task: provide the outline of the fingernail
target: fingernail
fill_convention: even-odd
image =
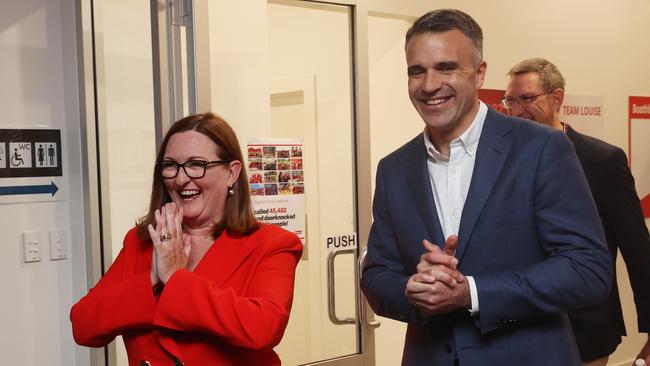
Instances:
[[[458,263],[458,259],[457,258],[453,258],[452,260],[452,264],[455,265],[459,264]]]

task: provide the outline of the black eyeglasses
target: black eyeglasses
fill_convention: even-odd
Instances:
[[[549,93],[544,92],[533,96],[528,96],[524,95],[519,97],[507,96],[502,97],[500,101],[502,106],[507,109],[513,108],[516,103],[523,105],[530,104],[534,102],[537,98],[541,96]]]
[[[188,177],[193,179],[197,179],[201,178],[205,175],[206,169],[209,166],[228,164],[232,161],[228,160],[217,160],[213,161],[195,160],[189,160],[183,163],[179,163],[169,160],[156,163],[160,166],[162,178],[171,179],[176,177],[181,166]]]

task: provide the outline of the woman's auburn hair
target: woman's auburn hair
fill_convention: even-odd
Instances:
[[[139,219],[136,224],[138,237],[144,240],[150,240],[150,235],[147,228],[149,224],[156,226],[154,212],[171,200],[163,182],[160,163],[163,159],[170,137],[177,133],[189,131],[196,131],[210,138],[217,145],[217,153],[220,159],[228,161],[241,161],[242,167],[237,181],[231,188],[234,194],[227,197],[223,216],[215,223],[214,238],[218,237],[225,229],[229,235],[236,236],[249,235],[259,227],[259,223],[254,215],[249,190],[248,179],[240,146],[234,131],[224,119],[214,113],[205,113],[188,116],[174,123],[167,132],[159,149],[154,167],[150,202],[147,214]]]

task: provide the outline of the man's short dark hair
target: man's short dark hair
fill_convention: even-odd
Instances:
[[[530,58],[522,61],[516,65],[509,71],[507,75],[512,77],[513,76],[529,73],[538,73],[540,85],[544,92],[549,93],[557,89],[565,90],[565,80],[557,67],[551,62],[542,58]]]
[[[453,9],[438,9],[427,13],[421,16],[409,29],[406,34],[405,46],[406,46],[412,37],[419,34],[428,32],[435,33],[440,33],[452,30],[458,30],[471,40],[474,46],[475,53],[474,57],[477,64],[482,60],[483,38],[483,33],[481,28],[475,20],[469,15],[459,10]]]

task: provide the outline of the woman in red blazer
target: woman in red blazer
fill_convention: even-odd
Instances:
[[[73,333],[77,344],[93,347],[102,347],[119,335],[123,336],[131,366],[150,365],[280,365],[280,359],[272,349],[281,339],[287,324],[292,301],[295,269],[302,251],[301,241],[293,234],[278,227],[258,223],[252,212],[246,172],[242,167],[242,153],[233,130],[224,120],[213,114],[209,113],[187,117],[175,123],[166,134],[157,157],[149,211],[125,237],[123,249],[104,277],[71,310]]]

